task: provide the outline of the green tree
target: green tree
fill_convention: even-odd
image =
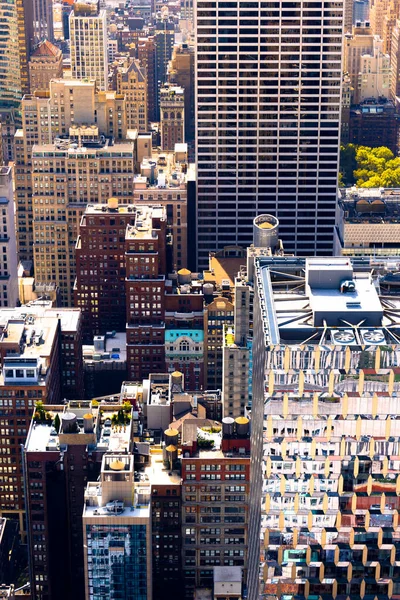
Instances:
[[[342,180],[344,185],[353,185],[355,182],[353,172],[357,167],[356,154],[356,149],[357,147],[353,144],[347,144],[346,146],[342,145],[340,149],[340,171],[342,174]]]
[[[371,148],[366,146],[355,146],[351,144],[341,147],[341,168],[343,175],[342,179],[339,179],[339,186],[342,182],[346,185],[356,183],[357,187],[371,188],[378,187],[400,187],[400,157],[395,157],[392,151],[386,147]],[[351,180],[347,170],[352,163],[354,167]]]
[[[56,429],[57,433],[60,431],[60,418],[58,414],[59,413],[57,413],[54,420],[54,428]]]

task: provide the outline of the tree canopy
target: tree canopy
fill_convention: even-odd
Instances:
[[[366,146],[356,146],[352,143],[341,147],[340,168],[342,176],[339,179],[339,185],[351,185],[355,184],[359,187],[371,188],[372,187],[400,187],[400,157],[395,157],[392,151],[386,147],[371,148]]]

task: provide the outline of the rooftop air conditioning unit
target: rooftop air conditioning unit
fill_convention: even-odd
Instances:
[[[338,345],[345,346],[351,344],[355,344],[356,342],[355,336],[353,330],[335,330],[331,332],[332,340],[334,345]]]
[[[363,342],[367,345],[376,345],[385,344],[386,341],[384,332],[380,329],[375,329],[371,330],[361,330],[361,334]]]

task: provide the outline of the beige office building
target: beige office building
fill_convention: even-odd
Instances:
[[[104,203],[111,197],[117,197],[120,203],[128,203],[132,201],[132,194],[135,165],[135,145],[131,142],[114,144],[100,137],[94,126],[89,128],[71,128],[69,139],[50,144],[34,146],[32,150],[32,194],[33,250],[36,278],[42,282],[52,282],[59,286],[63,306],[71,306],[73,301],[73,286],[75,278],[75,259],[74,250],[79,228],[79,222],[88,203]]]
[[[86,81],[57,79],[50,82],[50,91],[37,91],[31,95],[25,95],[22,102],[22,129],[18,130],[15,136],[15,195],[18,251],[20,260],[33,260],[32,197],[32,147],[36,144],[52,144],[57,137],[69,135],[70,128],[85,124],[94,124],[101,134],[121,140],[126,138],[126,119],[124,98],[115,92],[97,92],[95,81]]]
[[[127,129],[135,129],[142,132],[147,131],[148,120],[147,111],[147,80],[145,72],[137,60],[131,59],[126,59],[125,63],[121,66],[117,68],[116,83],[117,81],[117,92],[125,97]]]
[[[194,46],[184,43],[174,46],[172,58],[169,64],[168,71],[169,82],[184,89],[185,119],[185,137],[186,141],[194,139],[194,90],[195,86],[194,71]]]
[[[372,32],[377,35],[382,36],[383,32],[383,25],[385,16],[387,13],[389,2],[391,0],[371,0],[369,18],[371,26]]]
[[[354,91],[353,102],[358,102],[357,98],[358,92],[358,80],[361,69],[361,57],[364,55],[373,53],[374,41],[374,35],[371,28],[368,23],[362,23],[355,27],[354,26],[351,34],[346,34],[344,40],[344,72],[349,74],[351,85]]]
[[[361,56],[357,90],[355,101],[358,103],[370,98],[374,98],[378,99],[382,97],[389,98],[390,86],[390,77],[391,73],[390,66],[390,56],[383,51],[383,40],[377,36],[374,36],[373,43],[373,47],[372,51]]]
[[[184,129],[185,119],[184,91],[182,87],[166,85],[160,89],[160,108],[161,130],[161,146],[162,150],[174,150],[175,144],[184,142],[185,133]]]

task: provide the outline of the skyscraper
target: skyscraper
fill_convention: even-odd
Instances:
[[[400,324],[397,311],[398,300],[392,284],[399,278],[391,272],[391,261],[381,260],[378,266],[374,258],[302,258],[259,255],[254,262],[254,317],[251,458],[252,483],[249,528],[248,598],[273,597],[279,600],[294,598],[381,598],[395,596],[399,588],[399,578],[394,557],[399,553],[399,527],[398,523],[400,422],[397,417],[399,397],[398,369]]]
[[[199,0],[196,6],[196,52],[197,74],[196,106],[198,177],[198,266],[206,266],[209,251],[231,244],[248,245],[252,239],[251,220],[259,213],[271,213],[277,216],[281,224],[280,232],[286,251],[301,254],[331,254],[332,250],[337,184],[341,83],[341,57],[344,1],[319,3],[315,1],[295,2],[272,1],[265,3]]]
[[[33,0],[33,32],[35,45],[36,44],[42,41],[47,40],[54,41],[53,13],[53,4],[51,0]]]
[[[16,129],[20,125],[21,117],[19,107],[22,95],[29,92],[28,59],[32,43],[32,3],[22,0],[0,0],[0,122],[2,126],[2,133],[3,155],[6,162],[14,159],[13,139]]]
[[[16,306],[18,299],[18,266],[14,228],[15,216],[14,212],[12,167],[1,166],[0,169],[0,210],[2,218],[2,222],[0,225],[0,238],[1,242],[0,259],[0,276],[1,280],[0,297],[0,306]]]
[[[0,27],[0,67],[2,75],[0,86],[1,103],[10,106],[17,104],[21,98],[21,79],[19,53],[18,34],[17,11],[16,2],[6,2],[2,1],[0,5],[1,26]]]
[[[103,91],[107,90],[108,76],[108,59],[106,14],[105,10],[100,10],[98,0],[74,3],[74,9],[69,18],[70,28],[72,77],[79,79],[95,79],[99,89]]]

